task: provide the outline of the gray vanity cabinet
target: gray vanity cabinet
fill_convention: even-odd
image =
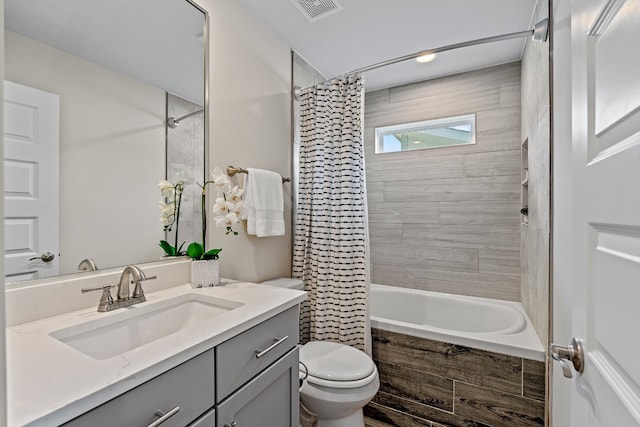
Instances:
[[[64,425],[71,427],[142,427],[146,426],[181,427],[299,427],[298,338],[299,307],[295,306],[268,319],[172,369],[72,420]]]
[[[298,348],[294,349],[230,396],[216,407],[218,427],[299,427],[298,362]]]

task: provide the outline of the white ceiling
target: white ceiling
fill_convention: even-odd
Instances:
[[[310,23],[289,0],[240,0],[245,6],[262,20],[286,43],[328,78],[379,62],[416,52],[460,42],[531,29],[536,0],[341,0],[342,10]],[[409,61],[365,73],[366,90],[374,90],[519,60],[522,52],[525,38],[445,52],[431,62],[424,65]]]

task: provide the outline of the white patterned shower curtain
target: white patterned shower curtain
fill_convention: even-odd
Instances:
[[[300,101],[300,135],[298,191],[293,262],[293,277],[303,279],[308,296],[302,305],[301,326],[301,341],[322,340],[343,343],[370,352],[370,337],[367,302],[369,277],[367,216],[362,122],[364,90],[362,76],[350,76],[329,81],[303,90]]]

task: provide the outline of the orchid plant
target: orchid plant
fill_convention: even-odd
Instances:
[[[217,227],[222,228],[226,228],[226,234],[238,235],[237,231],[233,230],[233,225],[238,223],[242,219],[246,219],[246,208],[242,199],[243,190],[231,185],[229,178],[220,168],[216,167],[212,172],[212,179],[206,182],[201,186],[202,192],[201,200],[202,206],[202,244],[195,242],[189,245],[187,249],[187,255],[196,260],[217,259],[221,249],[213,249],[206,251],[205,246],[207,225],[206,212],[206,193],[207,185],[213,185],[216,193],[216,200],[213,208],[214,220]]]
[[[178,173],[175,178],[175,184],[163,179],[158,184],[163,199],[159,203],[161,213],[160,222],[163,224],[165,232],[170,232],[175,224],[175,242],[173,246],[167,240],[161,240],[159,244],[165,252],[166,256],[179,256],[184,255],[182,248],[185,242],[178,246],[179,239],[178,235],[179,225],[180,209],[184,190],[186,185],[190,184],[190,180],[183,174]]]

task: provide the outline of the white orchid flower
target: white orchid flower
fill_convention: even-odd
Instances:
[[[241,201],[244,190],[239,188],[238,186],[233,186],[235,187],[231,188],[227,196],[227,200],[231,201],[229,202],[237,203]]]
[[[174,185],[169,182],[166,180],[163,180],[159,181],[158,186],[159,187],[161,192],[161,196],[166,198],[171,197],[174,195]]]
[[[235,208],[234,210],[236,214],[239,218],[243,220],[247,218],[247,213],[248,215],[247,209],[243,201],[240,201],[235,204]]]
[[[226,221],[226,225],[229,226],[230,226],[239,222],[239,220],[237,216],[234,212],[230,212],[224,217]]]
[[[226,219],[224,215],[219,215],[214,217],[214,222],[215,220],[216,227],[221,228],[226,227],[227,224]]]

